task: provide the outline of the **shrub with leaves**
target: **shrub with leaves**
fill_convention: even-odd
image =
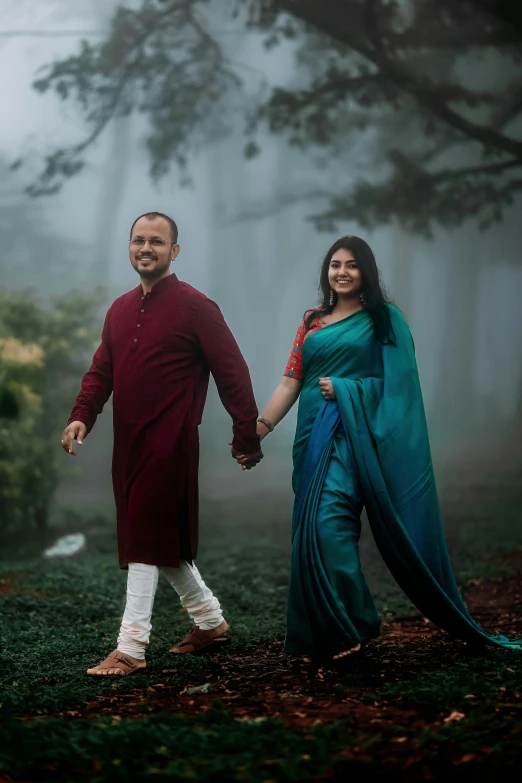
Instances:
[[[70,293],[56,300],[48,308],[26,292],[14,293],[0,292],[0,394],[2,405],[0,420],[0,536],[14,532],[23,533],[35,529],[44,530],[48,522],[50,503],[63,473],[71,470],[60,449],[59,438],[84,371],[86,360],[96,344],[100,329],[99,306],[103,298],[102,290],[91,293]]]

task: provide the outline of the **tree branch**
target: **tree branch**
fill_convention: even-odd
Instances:
[[[91,131],[80,143],[58,150],[47,157],[47,165],[37,181],[26,189],[32,196],[56,192],[61,184],[60,179],[78,172],[84,163],[78,158],[100,135],[114,116],[129,114],[137,105],[136,90],[142,90],[143,100],[137,107],[140,111],[150,112],[152,124],[157,133],[148,139],[156,171],[161,157],[157,151],[164,146],[163,122],[165,113],[172,113],[173,107],[163,100],[158,110],[156,104],[165,85],[165,78],[153,79],[157,46],[166,48],[168,44],[157,37],[189,28],[195,33],[195,42],[184,32],[181,46],[172,50],[170,39],[167,51],[174,51],[174,57],[165,59],[165,75],[175,68],[177,81],[188,89],[194,80],[191,69],[207,69],[208,77],[199,89],[192,90],[194,106],[184,103],[179,122],[182,127],[191,121],[196,125],[206,91],[225,89],[218,81],[220,75],[239,83],[238,77],[223,67],[223,59],[219,45],[212,38],[194,14],[195,0],[173,0],[160,10],[153,10],[145,5],[138,11],[119,10],[114,19],[111,36],[97,47],[84,43],[83,53],[55,64],[49,74],[34,84],[42,92],[54,86],[64,99],[73,90],[84,107]],[[177,131],[170,122],[170,136],[166,147],[173,158],[183,165],[183,145],[187,146],[187,133]],[[133,82],[137,83],[131,94],[127,88]],[[154,35],[154,48],[146,48]],[[180,59],[180,53],[188,56],[184,59]],[[163,163],[169,158],[163,154]],[[203,48],[206,57],[200,56]]]
[[[522,42],[522,34],[515,30],[508,30],[486,31],[478,29],[471,34],[467,32],[464,42],[461,30],[456,29],[437,31],[422,29],[418,27],[414,27],[401,33],[390,35],[390,43],[397,49],[417,49],[421,48],[438,49],[461,49],[464,43],[466,47],[478,48],[511,46]]]
[[[350,3],[350,17],[348,22],[346,3],[335,0],[322,0],[320,5],[313,0],[273,0],[278,7],[299,18],[364,56],[406,93],[412,96],[423,108],[456,130],[477,141],[484,146],[516,157],[522,160],[522,142],[497,132],[490,127],[475,123],[465,118],[450,107],[441,95],[440,89],[425,78],[415,76],[385,54],[383,47],[376,48],[373,41],[369,43],[364,17],[368,12],[368,8],[364,9],[359,3]]]
[[[292,109],[292,113],[308,107],[320,98],[335,96],[346,99],[361,88],[372,87],[382,87],[389,84],[381,72],[350,77],[342,74],[338,74],[306,89],[298,90],[292,90],[281,88],[277,88],[273,91],[272,98],[280,97],[284,95]],[[289,114],[288,121],[293,124],[296,117]]]
[[[436,172],[432,175],[433,181],[439,181],[463,178],[469,176],[494,175],[499,175],[512,168],[522,168],[522,162],[516,159],[509,161],[489,164],[456,168],[450,168]]]
[[[429,231],[432,222],[456,226],[468,217],[480,217],[483,223],[497,218],[518,187],[518,180],[507,181],[509,172],[522,165],[522,141],[501,130],[522,111],[520,84],[495,84],[490,91],[473,89],[460,76],[459,64],[469,65],[466,54],[501,45],[503,58],[511,57],[522,31],[503,0],[415,0],[412,19],[404,13],[404,4],[395,0],[235,0],[249,8],[247,26],[267,33],[267,48],[302,34],[304,43],[296,62],[310,72],[307,84],[300,89],[276,89],[247,126],[247,139],[260,117],[267,119],[272,132],[288,131],[290,144],[303,148],[315,145],[333,152],[368,126],[380,130],[376,145],[378,171],[391,175],[381,183],[359,182],[350,193],[332,197],[329,211],[315,218],[318,225],[353,216],[364,226],[397,217],[416,231]],[[172,160],[184,167],[189,150],[210,136],[226,114],[215,111],[232,87],[241,86],[241,72],[225,55],[200,9],[205,0],[142,0],[136,11],[120,6],[113,19],[110,36],[95,46],[84,40],[80,54],[55,63],[36,85],[43,91],[52,87],[64,99],[77,98],[87,123],[86,137],[78,144],[49,156],[41,181],[49,193],[82,167],[85,150],[94,142],[115,114],[124,115],[136,111],[148,117],[151,129],[147,139],[153,176],[165,174]],[[448,168],[461,146],[467,144],[465,161],[477,164]],[[487,109],[490,122],[476,121],[469,108]],[[254,141],[245,146],[245,156],[256,154]],[[303,35],[302,21],[313,28],[313,35]],[[322,198],[327,195],[314,190],[305,197]],[[283,195],[285,205],[301,196]]]

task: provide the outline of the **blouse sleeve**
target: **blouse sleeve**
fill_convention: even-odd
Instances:
[[[303,319],[298,327],[288,362],[285,369],[284,376],[290,377],[299,380],[303,377],[302,348],[306,331],[305,324]]]

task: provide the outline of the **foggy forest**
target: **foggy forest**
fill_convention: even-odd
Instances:
[[[111,464],[113,440],[111,400],[73,461],[60,447],[60,438],[100,337],[105,314],[112,301],[140,284],[128,256],[129,231],[137,215],[156,210],[176,219],[181,249],[171,271],[218,304],[247,363],[260,413],[280,381],[303,313],[317,304],[320,265],[331,243],[344,234],[362,237],[373,249],[387,294],[404,315],[413,337],[446,536],[457,582],[471,613],[488,632],[521,638],[522,307],[521,216],[522,196],[522,13],[517,4],[490,0],[18,0],[1,0],[0,48],[3,113],[0,154],[0,533],[0,780],[169,780],[234,781],[345,780],[349,775],[402,780],[475,780],[514,775],[521,762],[521,650],[474,652],[429,621],[405,596],[388,571],[363,515],[360,549],[363,569],[383,621],[383,635],[340,666],[283,655],[292,522],[292,447],[296,425],[296,405],[263,443],[264,460],[251,471],[241,471],[230,457],[231,422],[212,380],[200,432],[200,568],[226,608],[232,633],[226,652],[172,659],[165,649],[190,623],[163,581],[158,588],[148,671],[116,682],[85,677],[85,670],[112,648],[124,605],[126,572],[118,569]],[[48,555],[53,544],[68,536],[82,536],[79,553]]]

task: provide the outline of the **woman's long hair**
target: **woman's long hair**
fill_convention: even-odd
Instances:
[[[372,317],[376,339],[382,343],[396,342],[391,324],[389,310],[385,305],[391,302],[382,284],[380,273],[377,267],[374,255],[368,244],[361,238],[354,236],[344,236],[339,239],[330,247],[323,260],[320,274],[319,295],[319,307],[306,312],[304,318],[306,331],[308,330],[317,315],[326,315],[331,314],[337,303],[339,295],[331,289],[328,277],[330,262],[334,254],[341,249],[351,251],[358,265],[361,275],[361,290],[364,300],[364,307]],[[333,292],[333,302],[329,302]]]

